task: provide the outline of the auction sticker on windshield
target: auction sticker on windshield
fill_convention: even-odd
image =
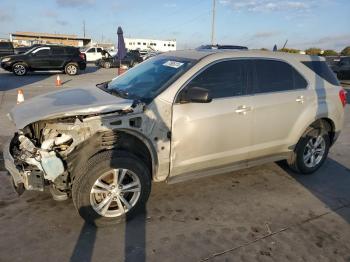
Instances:
[[[182,66],[184,63],[179,62],[175,61],[170,61],[170,60],[166,62],[162,65],[174,68],[176,68],[176,69]]]

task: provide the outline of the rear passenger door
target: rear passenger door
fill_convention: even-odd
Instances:
[[[289,146],[293,145],[297,141],[291,141],[290,136],[297,121],[303,113],[310,102],[310,96],[314,96],[313,92],[307,89],[308,84],[304,77],[293,67],[284,61],[268,59],[255,59],[251,61],[250,66],[254,75],[254,83],[251,91],[252,97],[252,103],[254,110],[252,128],[252,149],[249,154],[249,158],[257,158],[282,152],[286,152]]]
[[[189,82],[182,90],[178,96],[189,87],[198,87],[207,89],[212,100],[210,103],[182,103],[176,102],[173,106],[171,152],[171,169],[170,176],[200,172],[205,176],[205,171],[212,169],[224,171],[235,163],[241,163],[244,167],[251,144],[251,135],[252,111],[250,97],[246,95],[248,82],[247,79],[246,64],[246,60],[228,60],[218,62],[209,66],[201,71],[195,76]]]
[[[68,55],[65,52],[65,48],[63,47],[51,47],[50,67],[50,68],[54,69],[58,69],[63,68],[63,67]]]

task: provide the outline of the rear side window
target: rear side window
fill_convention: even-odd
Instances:
[[[333,85],[340,85],[338,80],[335,75],[330,69],[326,62],[324,61],[304,61],[303,64],[313,71],[322,78]]]
[[[64,55],[64,48],[60,47],[51,47],[51,51],[52,55]]]
[[[77,54],[79,50],[77,48],[71,47],[66,47],[65,50],[66,54],[72,55]]]
[[[255,77],[256,81],[253,87],[253,93],[261,93],[278,92],[299,89],[305,89],[307,86],[307,81],[292,66],[284,62],[280,61],[263,59],[254,60]]]
[[[88,50],[87,53],[95,53],[95,48],[92,48]]]
[[[230,61],[225,61],[219,62],[213,65],[206,69],[198,75],[190,82],[188,86],[193,87],[200,87],[208,89],[210,94],[213,99],[218,98],[230,97],[242,95],[246,94],[246,78],[245,62],[240,60],[234,60]]]
[[[97,52],[100,52],[101,54],[102,50],[101,48],[97,48]]]

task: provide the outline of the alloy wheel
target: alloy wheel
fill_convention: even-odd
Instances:
[[[93,209],[100,215],[106,217],[118,217],[131,210],[136,205],[141,193],[141,184],[137,175],[130,170],[126,169],[113,169],[101,175],[95,182],[90,191],[90,203]]]
[[[77,68],[73,65],[69,65],[67,68],[67,73],[70,75],[75,75],[77,72]]]
[[[15,74],[20,75],[24,75],[26,71],[26,69],[23,65],[19,64],[21,65],[15,65],[13,69],[15,73]]]
[[[303,156],[304,163],[307,167],[312,168],[316,167],[322,160],[325,153],[326,147],[326,143],[322,135],[318,135],[320,136],[310,138],[310,139],[306,145]]]

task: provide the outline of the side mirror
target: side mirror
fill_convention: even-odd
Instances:
[[[204,88],[198,87],[190,87],[190,88],[183,90],[182,94],[180,96],[180,103],[208,103],[212,101],[212,100],[209,95],[209,90]]]

